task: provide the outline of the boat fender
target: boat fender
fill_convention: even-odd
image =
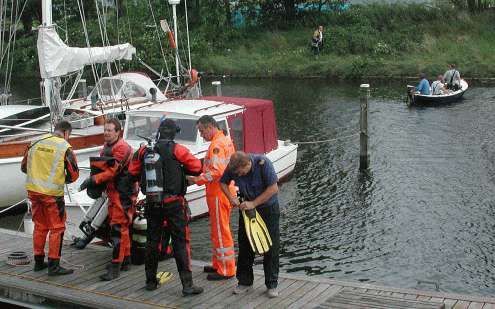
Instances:
[[[173,31],[168,31],[167,33],[170,46],[172,49],[176,49],[177,48],[176,43],[174,38],[174,34]]]

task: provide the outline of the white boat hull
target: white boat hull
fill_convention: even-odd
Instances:
[[[20,168],[21,166],[22,157],[16,157],[14,158],[0,159],[0,169],[4,177],[0,177],[0,207],[7,207],[23,200],[26,198],[26,191],[24,187],[25,183],[26,175],[22,173]],[[100,147],[93,147],[75,151],[77,159],[79,162],[90,159],[88,157],[99,155]]]
[[[267,154],[267,157],[273,162],[275,170],[279,179],[282,179],[289,175],[294,169],[297,157],[297,145],[289,143],[286,146],[284,141],[278,141],[279,145],[277,149],[272,151]],[[192,185],[188,187],[186,196],[191,212],[191,216],[195,218],[209,214],[205,196],[205,187],[203,186]],[[79,192],[78,191],[79,184],[89,175],[88,171],[81,171],[79,180],[75,183],[68,186],[68,191],[66,195],[66,205],[74,207],[87,207],[91,206],[94,200],[88,197],[85,191]],[[145,197],[140,194],[140,199]]]

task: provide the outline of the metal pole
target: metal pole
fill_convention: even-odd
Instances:
[[[369,84],[360,84],[360,96],[361,94],[360,103],[360,161],[360,171],[368,169],[369,165],[368,146],[368,100],[370,93]]]
[[[173,4],[172,5],[173,12],[174,26],[174,37],[176,45],[176,53],[175,57],[176,67],[177,79],[177,83],[180,87],[180,82],[179,63],[178,45],[177,34],[177,22],[176,7],[176,3],[175,3]]]
[[[218,96],[222,96],[221,83],[220,81],[213,81],[212,84],[214,86],[216,86],[216,95]]]

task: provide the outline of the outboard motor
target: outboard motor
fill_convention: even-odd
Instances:
[[[74,239],[74,246],[78,249],[84,249],[88,243],[90,243],[96,236],[98,228],[99,229],[103,226],[108,215],[108,199],[106,196],[102,196],[95,200],[93,204],[88,210],[84,216],[78,228],[84,233],[83,237]]]
[[[147,236],[146,237],[147,229],[147,221],[142,212],[137,212],[134,220],[132,226],[132,233],[131,256],[131,260],[132,264],[139,265],[143,264],[145,259]]]

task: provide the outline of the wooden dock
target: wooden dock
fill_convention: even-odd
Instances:
[[[453,294],[386,287],[360,283],[348,282],[281,273],[279,281],[280,298],[270,299],[266,296],[262,270],[255,270],[254,292],[243,295],[233,295],[232,291],[236,283],[235,279],[217,282],[206,281],[206,274],[202,273],[203,262],[193,262],[194,283],[205,288],[205,293],[191,297],[181,297],[181,286],[173,258],[159,263],[159,271],[171,271],[174,275],[173,279],[154,291],[146,291],[144,287],[145,279],[144,266],[132,266],[130,271],[121,273],[121,277],[110,282],[99,281],[99,275],[103,273],[106,265],[110,260],[111,250],[104,247],[91,245],[82,251],[71,248],[68,244],[64,244],[62,265],[76,269],[75,274],[58,277],[48,277],[45,271],[33,273],[31,264],[27,266],[11,266],[6,263],[7,255],[14,251],[24,251],[30,256],[32,252],[31,238],[23,233],[0,229],[0,297],[18,302],[69,308],[299,308],[471,308],[495,309],[495,298]]]

